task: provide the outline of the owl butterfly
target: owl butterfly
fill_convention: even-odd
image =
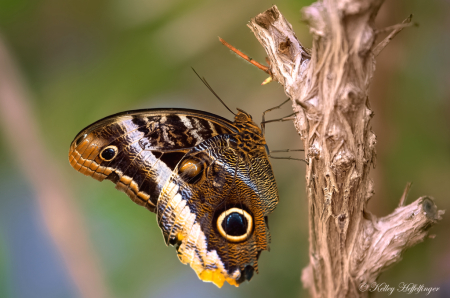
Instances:
[[[267,217],[275,208],[279,199],[276,184],[266,149],[266,143],[260,128],[253,121],[250,115],[239,109],[233,122],[219,116],[202,111],[183,109],[149,109],[124,112],[101,119],[80,132],[70,146],[69,157],[70,164],[78,171],[99,181],[110,180],[136,203],[155,213],[166,243],[176,248],[179,259],[184,264],[190,264],[201,280],[211,282],[220,287],[226,282],[235,286],[252,278],[254,271],[258,272],[258,259],[262,250],[268,250],[270,239]]]

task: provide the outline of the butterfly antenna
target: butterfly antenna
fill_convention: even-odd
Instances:
[[[236,116],[236,115],[224,102],[217,94],[212,88],[209,84],[203,76],[203,78],[196,72],[194,68],[191,67],[194,72],[198,77],[205,85],[215,96],[230,112]]]

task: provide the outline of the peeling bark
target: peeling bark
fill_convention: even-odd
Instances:
[[[373,181],[368,177],[370,169],[376,162],[376,137],[371,128],[370,121],[373,115],[368,101],[368,88],[375,69],[375,58],[394,36],[410,23],[410,18],[390,29],[391,33],[379,44],[375,43],[378,32],[374,26],[374,20],[383,0],[358,1],[354,0],[322,0],[304,8],[301,13],[309,25],[313,40],[312,51],[301,45],[291,27],[275,6],[252,19],[249,26],[267,53],[273,79],[283,85],[296,113],[295,126],[304,144],[305,156],[308,161],[306,183],[309,206],[309,220],[310,264],[302,271],[302,281],[313,297],[367,297],[369,293],[358,290],[361,283],[373,283],[387,267],[401,260],[402,253],[408,248],[424,240],[430,227],[440,220],[445,211],[438,210],[431,197],[422,197],[404,207],[402,202],[389,216],[378,218],[367,211],[367,204],[373,193]]]

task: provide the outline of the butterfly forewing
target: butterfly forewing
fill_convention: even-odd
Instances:
[[[157,219],[166,243],[177,248],[178,256],[182,263],[190,265],[202,280],[212,282],[221,287],[225,281],[237,286],[244,280],[250,280],[257,267],[257,262],[260,252],[269,248],[270,236],[265,218],[276,206],[278,195],[271,167],[264,147],[265,141],[259,129],[245,112],[239,112],[234,123],[215,115],[200,111],[179,109],[156,109],[124,112],[100,120],[81,131],[70,146],[69,161],[75,169],[100,181],[107,179],[116,184],[116,188],[124,192],[135,202],[157,213]]]
[[[208,114],[189,110],[167,109],[156,109],[125,112],[102,119],[89,126],[79,133],[72,144],[69,156],[69,160],[73,167],[84,174],[89,175],[100,181],[107,179],[111,180],[115,183],[117,188],[127,193],[136,203],[154,208],[162,188],[170,176],[174,167],[181,158],[190,148],[215,135],[234,132],[235,128],[230,125],[228,120]],[[101,157],[102,150],[109,146],[111,150],[116,150],[114,158],[110,160]]]

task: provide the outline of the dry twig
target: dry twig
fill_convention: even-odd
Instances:
[[[375,57],[399,31],[408,26],[411,19],[407,19],[400,25],[393,26],[391,34],[380,43],[375,45],[377,32],[374,27],[374,19],[383,0],[356,1],[320,0],[302,10],[303,17],[309,25],[313,40],[313,47],[311,51],[301,45],[291,27],[275,6],[254,18],[248,25],[266,51],[270,64],[270,72],[274,79],[284,86],[285,92],[292,100],[295,117],[295,126],[304,144],[306,158],[309,162],[306,175],[309,212],[310,264],[303,270],[302,281],[313,297],[367,297],[369,293],[358,290],[361,284],[374,282],[387,267],[399,261],[403,252],[408,248],[424,240],[430,227],[442,218],[444,211],[438,210],[431,197],[422,197],[403,207],[407,191],[402,198],[400,206],[387,216],[379,219],[367,210],[367,204],[373,193],[373,183],[367,174],[376,160],[376,135],[371,131],[370,120],[373,114],[369,107],[368,88],[375,69]]]

